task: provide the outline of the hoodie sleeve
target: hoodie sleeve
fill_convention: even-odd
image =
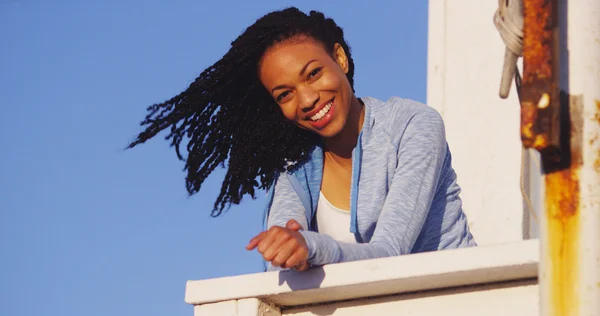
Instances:
[[[293,219],[297,221],[305,230],[308,226],[304,207],[298,195],[291,184],[286,174],[280,174],[277,179],[272,189],[273,199],[268,211],[267,217],[266,230],[274,226],[279,226],[284,227],[289,220]],[[281,270],[281,268],[272,266],[270,262],[266,262],[266,271],[272,271]]]
[[[369,243],[354,244],[339,242],[329,236],[309,231],[303,231],[309,250],[309,262],[313,265],[319,265],[408,254],[411,250],[421,231],[429,212],[436,191],[447,150],[444,126],[441,116],[434,110],[429,107],[424,110],[416,112],[410,120],[401,136],[397,150],[397,165],[394,176],[372,237]],[[375,161],[368,163],[379,163]]]

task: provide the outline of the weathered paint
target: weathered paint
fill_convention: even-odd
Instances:
[[[538,103],[538,107],[539,109],[543,109],[547,108],[550,104],[550,97],[547,93],[543,93],[541,98],[540,99]]]
[[[548,146],[547,142],[549,138],[543,134],[538,133],[535,122],[538,120],[538,110],[536,104],[533,102],[523,100],[521,103],[521,137],[523,144],[526,148],[532,148],[536,149],[540,151],[544,149]]]
[[[579,209],[579,168],[574,167],[548,174],[545,180],[547,199],[546,216],[549,235],[545,241],[548,246],[549,255],[551,262],[551,292],[550,296],[553,307],[554,315],[573,315],[573,311],[577,310],[577,299],[578,259]]]
[[[581,205],[580,196],[580,171],[583,163],[582,148],[583,107],[582,96],[564,97],[562,106],[569,108],[562,120],[571,120],[565,125],[570,126],[570,131],[565,130],[567,143],[563,147],[570,148],[569,164],[557,170],[547,173],[545,177],[546,199],[546,214],[544,223],[547,227],[547,234],[542,246],[545,247],[549,264],[547,271],[549,275],[549,297],[553,315],[577,315],[579,300],[579,280],[580,236]]]
[[[570,101],[567,92],[559,92],[558,78],[559,70],[558,41],[556,5],[555,1],[539,0],[524,0],[524,30],[523,75],[521,91],[521,137],[524,147],[537,149],[540,153],[545,175],[545,214],[544,218],[545,236],[541,241],[545,261],[542,272],[542,290],[547,292],[547,299],[542,307],[549,315],[571,315],[577,310],[578,272],[578,244],[580,212],[579,192],[580,151],[572,149],[578,148],[575,130],[569,131],[568,127],[574,127],[575,123],[570,122],[570,117],[578,117],[579,113],[570,114]]]
[[[596,107],[595,112],[593,118],[594,122],[600,124],[600,100],[594,100],[595,102]],[[600,173],[600,149],[598,149],[594,163],[594,170],[598,173]],[[593,137],[590,141],[590,145],[594,145],[594,143],[599,140],[598,139],[600,135],[595,134]]]
[[[558,157],[555,153],[560,150],[560,127],[558,114],[560,107],[557,81],[558,67],[558,56],[554,48],[558,46],[556,13],[553,1],[541,0],[524,0],[523,74],[521,93],[521,137],[524,147],[533,148],[541,152],[543,161],[555,162]]]
[[[549,305],[542,306],[550,315],[571,315],[577,310],[578,272],[578,245],[580,209],[579,196],[579,176],[581,152],[569,147],[580,148],[576,144],[576,133],[567,129],[574,126],[569,120],[569,111],[561,111],[561,108],[571,110],[567,93],[559,93],[558,77],[559,69],[557,18],[555,1],[539,0],[524,0],[524,32],[523,75],[521,91],[521,137],[524,147],[536,149],[540,152],[545,174],[546,202],[544,221],[546,237],[541,240],[546,260],[543,271],[542,279],[549,281],[541,290],[548,291]]]
[[[555,26],[555,22],[553,8],[553,1],[541,0],[524,0],[524,24],[523,55],[525,63],[523,70],[523,84],[527,84],[544,79],[552,79],[553,75],[552,50],[553,36],[553,30]]]

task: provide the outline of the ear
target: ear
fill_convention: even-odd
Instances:
[[[348,59],[348,58],[344,49],[339,43],[334,44],[333,55],[335,62],[341,67],[343,71],[347,74],[349,70]]]

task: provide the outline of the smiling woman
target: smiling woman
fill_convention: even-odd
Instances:
[[[259,19],[237,38],[223,58],[207,69],[182,93],[165,102],[151,106],[142,125],[147,127],[129,147],[141,144],[170,127],[169,137],[180,159],[185,160],[187,189],[190,194],[197,193],[203,182],[218,165],[228,160],[227,172],[212,214],[217,217],[230,203],[238,204],[246,193],[254,197],[255,189],[268,189],[268,205],[265,211],[265,230],[251,240],[246,249],[259,249],[270,269],[291,268],[301,271],[316,265],[462,247],[475,246],[462,207],[441,116],[431,108],[415,101],[394,97],[384,101],[369,97],[357,98],[353,87],[354,63],[342,30],[333,20],[314,10],[308,15],[294,8],[268,13]],[[186,148],[188,155],[184,159],[180,149],[184,138],[189,139]]]

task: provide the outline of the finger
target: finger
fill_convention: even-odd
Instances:
[[[295,252],[291,254],[282,267],[284,266],[287,268],[292,268],[298,265],[299,264],[303,261],[307,260],[307,254],[301,249],[296,249],[296,251]]]
[[[293,220],[289,220],[286,224],[286,228],[291,229],[297,231],[301,230],[302,228],[302,227],[297,221],[292,219]]]
[[[258,250],[262,255],[269,248],[276,239],[275,239],[278,232],[280,231],[281,227],[277,227],[279,228],[272,228],[267,231],[263,232],[264,236],[258,244]]]
[[[303,261],[300,263],[294,268],[295,270],[300,272],[305,271],[310,267],[310,264],[308,262],[304,261]]]
[[[247,250],[253,250],[258,244],[262,239],[264,234],[264,232],[263,232],[252,238],[249,243],[246,247]]]
[[[263,252],[262,253],[265,260],[270,261],[274,259],[278,254],[283,246],[288,242],[291,240],[294,241],[292,237],[289,233],[289,232],[282,231],[278,233],[275,236],[274,240],[270,246]]]
[[[290,257],[296,250],[298,248],[298,244],[295,239],[291,239],[286,242],[280,246],[276,254],[272,260],[271,261],[274,266],[281,266],[285,268],[285,266],[283,266]]]
[[[249,243],[246,247],[247,247],[247,249],[251,250],[257,247],[260,242],[266,237],[268,231],[263,231],[251,239]]]

